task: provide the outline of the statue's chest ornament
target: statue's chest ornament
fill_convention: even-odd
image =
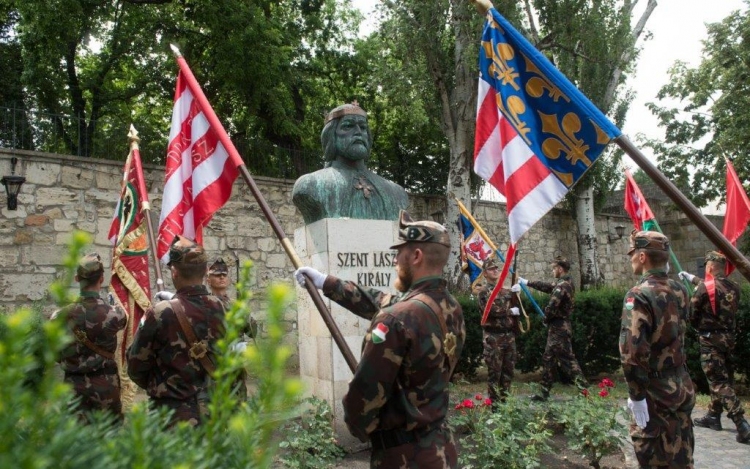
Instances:
[[[374,188],[370,185],[365,177],[360,175],[361,176],[355,176],[354,179],[355,181],[354,188],[358,190],[362,190],[365,198],[369,199]]]

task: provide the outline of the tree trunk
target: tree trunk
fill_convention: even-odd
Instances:
[[[581,289],[589,288],[598,286],[603,283],[603,277],[599,269],[597,250],[597,242],[595,222],[594,199],[594,187],[589,187],[579,192],[575,200],[576,218],[578,229],[578,240],[581,283]]]

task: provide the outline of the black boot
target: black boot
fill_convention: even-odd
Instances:
[[[750,424],[743,418],[741,417],[735,421],[738,433],[736,437],[737,442],[744,443],[750,443]]]
[[[544,402],[548,400],[549,398],[549,390],[545,388],[541,388],[541,393],[532,395],[531,398],[532,401],[540,402]]]
[[[703,418],[698,418],[694,419],[694,424],[700,427],[709,428],[713,430],[720,431],[722,430],[721,420],[720,422],[721,413],[717,413],[710,410]]]

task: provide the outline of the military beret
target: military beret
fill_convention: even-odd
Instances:
[[[174,238],[169,251],[169,261],[167,265],[182,264],[190,264],[195,265],[207,263],[207,257],[204,248],[192,240],[178,235],[177,234]]]
[[[368,114],[360,107],[356,101],[350,104],[344,104],[335,108],[329,112],[325,119],[325,124],[327,124],[332,120],[337,119],[346,115],[358,115],[362,116],[366,118]]]
[[[223,258],[219,257],[209,266],[208,272],[210,275],[228,274],[228,267]]]
[[[79,260],[76,273],[79,279],[90,279],[98,277],[103,271],[103,265],[101,261],[101,258],[98,253],[88,253]]]
[[[492,268],[499,268],[498,264],[497,263],[493,257],[486,259],[483,263],[482,269],[484,271],[488,270]]]
[[[710,261],[718,263],[725,264],[726,262],[726,257],[721,253],[717,251],[707,251],[705,256],[705,260],[706,262]]]
[[[570,269],[570,262],[565,258],[561,256],[556,256],[553,260],[551,264],[554,265],[559,266],[566,270],[566,271]]]
[[[639,231],[633,230],[630,237],[630,248],[628,252],[628,255],[632,254],[636,249],[645,249],[661,251],[668,251],[670,246],[669,239],[664,234],[653,231]]]
[[[400,210],[398,237],[400,241],[389,248],[394,249],[405,245],[410,242],[435,243],[450,247],[450,239],[447,229],[441,224],[431,221],[414,221],[411,217],[405,210]]]

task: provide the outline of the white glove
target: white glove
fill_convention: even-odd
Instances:
[[[518,316],[520,315],[520,311],[518,307],[511,307],[510,310],[512,316]]]
[[[159,291],[154,295],[154,299],[157,301],[166,301],[170,300],[174,297],[174,293],[172,293],[168,291]]]
[[[327,275],[318,271],[313,268],[304,266],[298,269],[294,272],[295,278],[299,285],[303,287],[305,286],[305,279],[304,275],[307,275],[312,281],[314,286],[318,289],[322,289],[324,282],[327,277]]]
[[[628,407],[631,411],[635,420],[637,425],[642,429],[646,428],[647,424],[650,420],[646,400],[645,398],[639,401],[634,401],[628,398]]]
[[[687,281],[692,283],[694,278],[696,276],[685,271],[682,271],[678,273],[678,277],[683,280],[687,280]]]
[[[511,291],[513,293],[518,293],[521,291],[521,287],[520,284],[514,284],[513,286],[512,284]]]
[[[235,343],[230,346],[230,350],[231,350],[236,353],[243,353],[246,349],[248,345],[248,342],[244,341],[240,341]]]
[[[518,280],[518,284],[523,285],[521,286],[526,286],[528,282],[528,280],[522,277],[519,277]]]

